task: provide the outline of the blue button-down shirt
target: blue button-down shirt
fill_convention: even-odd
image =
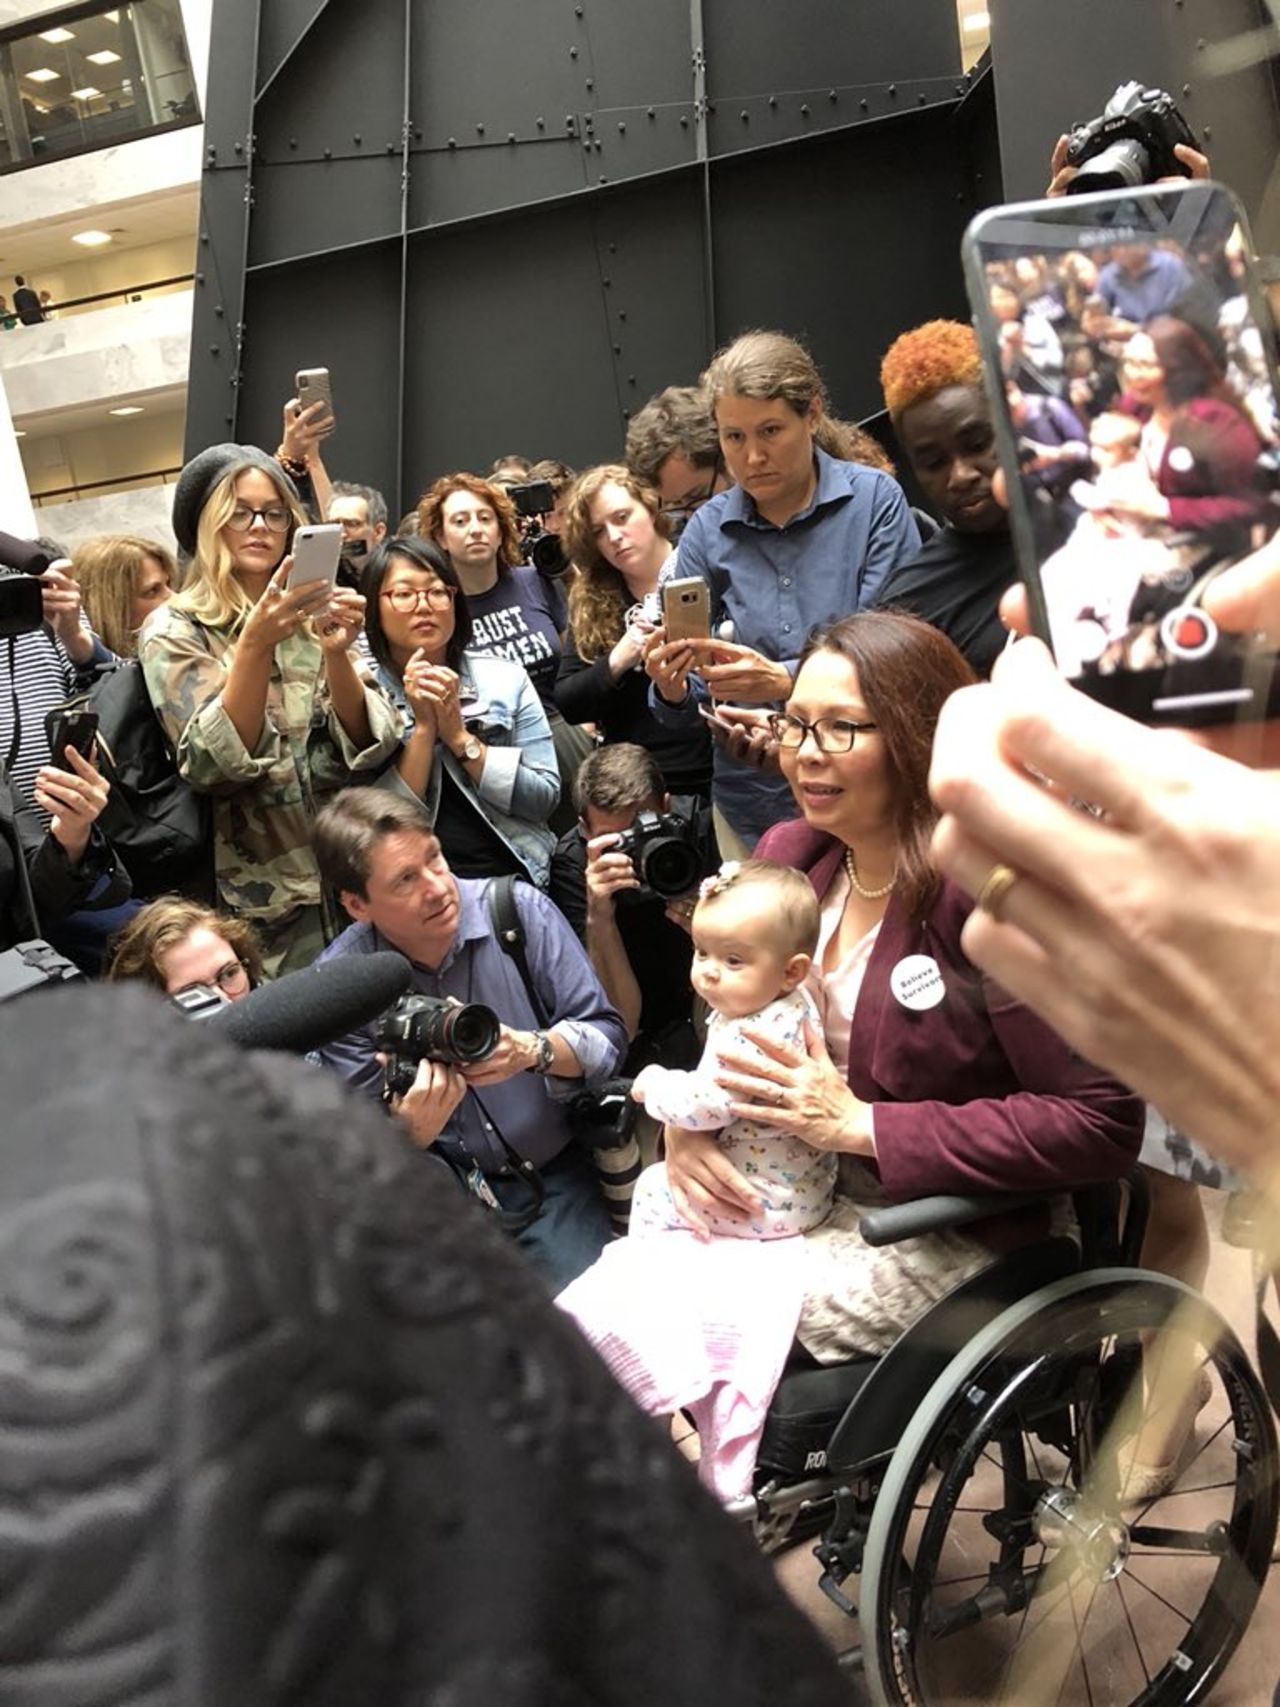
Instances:
[[[545,1021],[536,1014],[515,961],[502,948],[491,927],[486,880],[457,878],[461,916],[455,940],[438,969],[411,962],[416,992],[487,1005],[512,1029],[554,1028],[573,1051],[583,1069],[583,1080],[545,1078],[528,1071],[466,1094],[438,1141],[454,1145],[491,1174],[508,1161],[494,1127],[518,1155],[539,1165],[553,1159],[571,1141],[564,1100],[617,1072],[628,1045],[624,1023],[607,997],[581,944],[559,910],[539,891],[526,884],[515,885],[515,904],[524,930],[526,959],[545,1014]],[[350,1033],[318,1052],[318,1060],[373,1096],[381,1093],[382,1069],[377,1060],[374,1024]],[[400,949],[368,923],[351,924],[319,957],[323,962],[344,955]]]
[[[1098,279],[1098,291],[1114,314],[1140,325],[1156,315],[1169,312],[1193,285],[1192,276],[1184,261],[1172,252],[1153,248],[1144,267],[1136,276],[1127,272],[1114,260],[1101,269]]]
[[[810,505],[781,528],[762,518],[750,496],[737,485],[700,506],[681,535],[677,552],[661,579],[697,575],[709,583],[713,632],[784,663],[794,677],[801,651],[811,629],[870,606],[888,571],[917,554],[921,541],[900,486],[892,477],[863,465],[839,460],[817,450],[817,486]],[[733,760],[717,745],[714,756],[713,800],[737,832],[752,843],[772,824],[797,814],[786,783]],[[684,705],[672,708],[650,692],[656,718],[667,723],[691,719],[708,696],[696,680]]]

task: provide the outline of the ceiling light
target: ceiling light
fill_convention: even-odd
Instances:
[[[111,10],[104,13],[105,18],[114,24],[118,23],[119,14],[117,10]]]
[[[59,44],[75,39],[75,32],[59,27],[48,31],[39,33],[39,39],[52,44]]]
[[[72,99],[86,101],[101,97],[101,91],[93,86],[86,86],[71,92]]]
[[[25,430],[14,428],[14,438],[22,438],[27,436]]]
[[[965,18],[963,27],[965,35],[975,35],[988,31],[990,26],[990,15],[988,11],[979,11],[970,14]]]
[[[43,83],[59,79],[60,73],[43,66],[25,74],[27,80]]]
[[[145,409],[141,406],[129,405],[125,405],[108,410],[108,414],[119,417],[124,417],[136,415],[143,413]]]
[[[104,49],[85,56],[88,62],[102,66],[113,64],[120,61],[121,55],[112,50]]]
[[[71,235],[71,241],[87,247],[95,247],[104,245],[112,241],[111,234],[100,230],[93,229]]]

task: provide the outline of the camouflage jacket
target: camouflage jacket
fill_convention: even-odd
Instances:
[[[221,700],[236,638],[230,630],[211,628],[167,605],[155,611],[143,626],[138,649],[149,694],[175,754],[180,773],[194,788],[213,797],[215,868],[220,902],[238,915],[274,921],[298,907],[322,904],[321,882],[311,846],[313,817],[324,796],[384,766],[399,746],[401,722],[398,712],[376,688],[366,685],[366,702],[374,744],[358,751],[332,709],[321,646],[306,630],[291,637],[275,649],[261,737],[251,753],[242,742]]]

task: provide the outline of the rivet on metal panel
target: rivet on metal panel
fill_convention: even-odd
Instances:
[[[578,57],[578,50],[576,46],[571,46],[569,50],[569,57],[575,61]]]
[[[594,79],[588,77],[585,81],[585,86],[588,91],[594,91]]]
[[[801,104],[800,109],[801,116],[809,116],[810,110],[808,104]]]
[[[224,317],[224,309],[223,305],[219,304],[214,307],[214,313],[216,317]]]
[[[612,347],[614,355],[622,354],[622,345],[615,343]]]
[[[599,183],[603,185],[608,183],[608,178],[602,174],[599,179]]]
[[[385,152],[388,154],[395,154],[397,146],[394,142],[388,142],[385,146]]]
[[[332,150],[326,147],[323,151],[323,158],[326,160],[332,160]]]
[[[514,144],[517,140],[515,132],[509,132],[507,138],[508,144]]]
[[[604,288],[611,288],[611,277],[606,275],[602,277],[601,283]]]
[[[456,149],[457,145],[456,138],[451,136],[447,140],[447,147],[450,149]]]
[[[216,345],[210,345],[210,355],[217,357],[220,353],[220,346]]]
[[[1190,83],[1185,83],[1182,87],[1182,95],[1186,97],[1190,96],[1192,92],[1192,87]]]
[[[771,95],[768,98],[768,105],[772,108],[777,108],[777,96]]]
[[[575,16],[579,18],[583,17],[583,7],[579,5],[580,6],[575,6]]]
[[[682,115],[679,121],[682,128],[687,128],[689,124],[689,119],[687,115]]]
[[[353,134],[353,143],[357,146],[362,146],[362,136],[359,134]]]
[[[485,125],[482,123],[477,123],[475,128],[478,135],[485,135]]]
[[[540,116],[535,119],[536,128],[540,130],[545,129],[545,118]]]
[[[964,88],[963,84],[957,84],[955,87],[955,93],[958,97],[964,95]]]
[[[750,122],[750,114],[746,109],[740,110],[740,120],[745,123]]]
[[[617,127],[619,133],[624,134],[626,133],[626,125],[625,121],[619,121]]]
[[[238,155],[243,153],[243,146],[240,142],[236,142],[233,146],[234,152]]]
[[[1196,43],[1197,51],[1204,51],[1206,44],[1205,38],[1199,38]]]
[[[1212,127],[1209,123],[1202,126],[1202,135],[1207,140],[1212,138]]]
[[[195,283],[200,286],[203,286],[205,282],[205,276],[203,272],[194,274]],[[207,237],[203,240],[207,241]]]
[[[922,106],[927,104],[927,96],[923,93],[919,93],[917,96],[917,103]]]
[[[620,322],[625,322],[627,319],[627,310],[618,310],[618,318]]]
[[[595,149],[598,154],[602,149],[602,143],[599,139],[595,139]]]
[[[206,246],[209,242],[209,237],[207,232],[202,232],[200,235],[200,242]]]
[[[714,102],[708,101],[706,104],[706,112],[708,116],[714,116],[716,112],[716,106]]]
[[[296,149],[298,145],[297,137],[290,137],[289,142],[289,147],[292,149]]]
[[[419,129],[415,128],[413,132],[414,140],[421,141],[423,137],[423,132]]]
[[[591,152],[592,148],[592,139],[589,137],[583,137],[583,143],[584,151]]]
[[[234,415],[229,414],[224,417],[225,425],[232,426],[234,423]]]
[[[896,84],[890,84],[888,87],[888,94],[891,96],[897,96],[897,88]]]
[[[634,374],[628,374],[627,379],[628,383],[634,386],[637,382],[637,376]]]
[[[861,111],[869,111],[869,101],[865,98],[861,98],[859,104]]]
[[[828,91],[828,100],[833,103],[838,101],[838,94],[836,89],[833,88]]]
[[[573,129],[577,122],[574,114],[567,114],[565,120],[566,128]]]
[[[651,106],[646,109],[646,116],[651,120],[656,117],[656,112],[654,107]]]
[[[631,411],[627,409],[622,409],[622,417],[624,421],[630,420]]]

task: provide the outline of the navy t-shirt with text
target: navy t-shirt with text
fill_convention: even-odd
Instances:
[[[563,621],[556,608],[562,603],[557,589],[530,565],[523,565],[502,573],[494,587],[483,594],[467,595],[473,626],[472,648],[482,653],[504,657],[524,666],[544,703],[554,704],[553,691],[559,667]]]

